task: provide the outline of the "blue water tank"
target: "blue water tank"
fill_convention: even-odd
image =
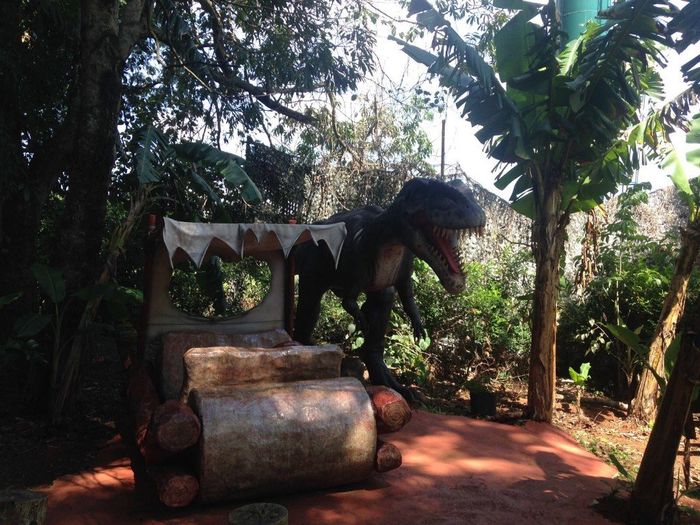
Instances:
[[[562,30],[568,34],[568,41],[577,38],[584,30],[587,22],[595,18],[600,10],[606,9],[614,2],[611,0],[558,0],[557,4],[561,20]]]

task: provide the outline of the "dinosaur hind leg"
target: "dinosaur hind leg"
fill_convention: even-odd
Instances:
[[[383,349],[368,349],[364,345],[360,350],[360,357],[366,366],[370,377],[370,382],[374,385],[381,385],[386,386],[395,390],[405,398],[410,404],[414,404],[419,400],[412,390],[402,385],[393,375],[384,362],[383,357]]]
[[[379,291],[366,293],[367,299],[361,308],[367,323],[367,331],[364,335],[365,341],[359,352],[359,356],[366,365],[372,384],[387,386],[397,391],[409,402],[416,402],[416,397],[411,390],[401,385],[393,375],[384,362],[384,341],[389,321],[395,293],[394,288],[387,288]]]

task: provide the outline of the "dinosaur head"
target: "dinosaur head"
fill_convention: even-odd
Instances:
[[[465,282],[460,251],[460,241],[463,235],[468,233],[482,235],[486,220],[484,211],[477,203],[472,193],[462,181],[456,180],[445,183],[430,179],[417,178],[407,182],[387,211],[398,223],[398,231],[402,241],[415,255],[428,263],[438,276],[443,287],[450,293],[460,293],[464,288]]]

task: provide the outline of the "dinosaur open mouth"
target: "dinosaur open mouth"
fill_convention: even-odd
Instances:
[[[467,235],[472,235],[483,236],[484,226],[462,229],[454,229],[442,228],[435,225],[425,225],[422,229],[427,238],[430,240],[430,249],[437,258],[441,259],[451,273],[462,275],[462,267],[463,263],[462,256],[460,249],[462,238]]]

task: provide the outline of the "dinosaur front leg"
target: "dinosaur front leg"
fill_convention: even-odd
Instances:
[[[396,287],[403,308],[411,323],[416,340],[424,338],[427,334],[422,321],[418,307],[415,301],[410,273],[406,277],[397,282]]]
[[[384,362],[384,341],[395,294],[394,288],[387,288],[378,292],[367,292],[367,299],[361,308],[367,323],[367,330],[364,334],[365,340],[359,352],[359,356],[366,365],[372,384],[388,386],[399,392],[409,403],[416,402],[416,397],[411,390],[400,384],[388,368]]]
[[[357,301],[359,294],[359,290],[352,290],[344,295],[341,302],[343,307],[352,317],[358,329],[366,338],[368,330],[368,323],[365,315],[363,311],[358,305]]]

